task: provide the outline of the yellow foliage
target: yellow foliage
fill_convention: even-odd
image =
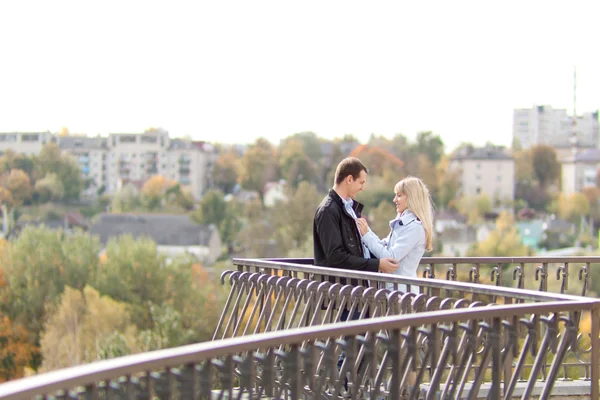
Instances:
[[[154,175],[145,182],[142,188],[142,193],[148,197],[155,198],[163,196],[166,190],[177,183],[164,177],[160,175]]]
[[[98,291],[88,286],[83,289],[83,293],[67,286],[62,296],[61,301],[57,309],[50,313],[40,340],[43,358],[42,371],[47,371],[95,361],[101,358],[102,348],[102,343],[107,341],[115,332],[121,334],[130,351],[136,350],[136,330],[124,305],[106,296],[101,297]]]

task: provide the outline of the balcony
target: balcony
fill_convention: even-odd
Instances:
[[[529,398],[533,397],[547,399],[553,394],[566,393],[563,398],[599,398],[598,383],[600,372],[600,301],[586,296],[592,264],[600,264],[600,257],[491,257],[487,258],[422,258],[419,278],[313,266],[313,259],[233,259],[234,269],[223,273],[221,281],[230,287],[229,297],[212,341],[103,361],[10,382],[0,385],[0,398],[29,398],[39,395],[62,395],[62,390],[71,389],[70,396],[129,398],[269,398],[273,399],[332,398],[331,393],[339,393],[341,398],[399,399],[412,398]],[[584,316],[589,317],[591,341],[585,346],[581,323]],[[576,281],[581,284],[581,296],[565,294]],[[353,321],[342,322],[343,309],[359,316]],[[556,293],[548,291],[550,280],[558,284]]]

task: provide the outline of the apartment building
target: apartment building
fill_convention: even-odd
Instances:
[[[574,119],[568,115],[566,109],[554,109],[548,105],[534,106],[530,109],[515,109],[513,113],[513,138],[525,149],[540,144],[545,144],[560,149],[569,149],[573,147],[582,148],[598,148],[600,137],[599,115],[598,111],[579,115]],[[574,139],[573,132],[577,133]],[[566,155],[568,152],[562,152]]]
[[[58,145],[62,152],[66,152],[74,156],[80,167],[85,181],[85,187],[83,195],[90,197],[94,196],[100,191],[106,191],[108,184],[108,175],[106,167],[109,153],[107,138],[98,136],[97,137],[77,136],[58,136]]]
[[[600,166],[600,149],[587,149],[578,152],[566,158],[561,161],[561,191],[567,195],[582,191],[585,187],[597,187],[597,177]]]
[[[48,131],[46,132],[14,132],[4,133],[0,132],[0,152],[2,153],[9,149],[11,149],[16,152],[30,155],[34,155],[39,153],[44,145],[55,141],[57,138]]]
[[[458,172],[460,184],[459,195],[470,197],[485,194],[491,199],[494,209],[500,209],[506,207],[508,203],[514,201],[515,173],[514,158],[502,147],[488,146],[481,148],[476,148],[472,146],[463,146],[455,151],[450,163],[450,170]]]
[[[200,198],[205,191],[209,183],[213,165],[217,157],[216,150],[208,143],[186,139],[171,139],[168,132],[162,129],[153,129],[140,133],[110,133],[107,137],[65,136],[56,137],[48,132],[43,134],[19,133],[0,133],[0,152],[10,148],[19,153],[38,154],[45,143],[56,142],[61,150],[74,156],[80,167],[87,186],[83,195],[94,196],[101,189],[110,194],[116,192],[127,182],[142,183],[154,175],[160,175],[176,181],[189,188],[195,198]]]

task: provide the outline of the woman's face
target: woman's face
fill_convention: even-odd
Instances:
[[[393,202],[395,203],[397,212],[400,214],[407,208],[407,198],[405,194],[401,193],[395,193],[395,196]]]

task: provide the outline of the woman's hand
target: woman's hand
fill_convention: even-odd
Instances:
[[[356,221],[362,236],[364,236],[369,231],[369,227],[367,222],[365,218],[357,218]]]

